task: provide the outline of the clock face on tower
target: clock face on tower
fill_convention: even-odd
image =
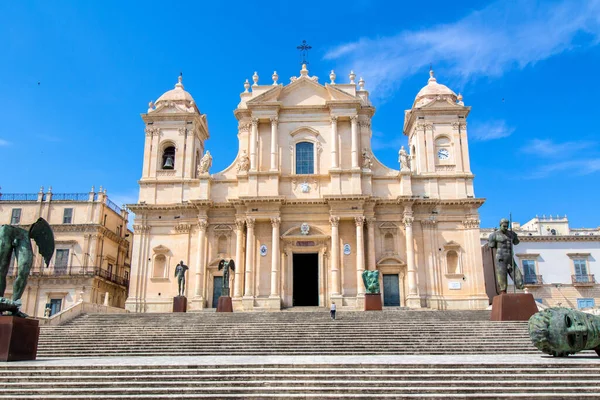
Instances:
[[[438,158],[441,160],[445,160],[449,159],[449,151],[446,149],[439,149],[437,153]]]

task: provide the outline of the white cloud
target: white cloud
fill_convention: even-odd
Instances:
[[[594,159],[563,161],[545,165],[534,170],[532,174],[527,177],[531,179],[536,179],[545,178],[557,173],[570,176],[575,175],[579,175],[579,176],[592,174],[600,171],[600,158],[596,158]]]
[[[595,143],[590,141],[572,141],[560,143],[557,143],[550,139],[533,139],[526,145],[522,149],[523,152],[543,157],[565,156],[582,149],[595,147]]]
[[[376,97],[384,98],[392,94],[403,78],[423,69],[431,63],[435,66],[443,65],[445,79],[449,76],[464,81],[483,76],[500,76],[507,70],[522,68],[574,48],[597,45],[600,40],[600,0],[562,1],[538,1],[518,0],[514,1],[498,1],[479,11],[475,11],[458,21],[420,30],[401,32],[394,36],[375,38],[363,38],[334,47],[325,55],[326,59],[337,60],[345,72],[352,69],[367,81],[367,87]]]
[[[470,123],[468,132],[469,136],[475,140],[484,141],[498,139],[510,136],[515,130],[515,128],[507,126],[504,120],[494,120],[483,123]]]
[[[9,146],[11,143],[10,142],[3,139],[0,139],[0,146]]]

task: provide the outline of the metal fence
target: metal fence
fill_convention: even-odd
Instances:
[[[110,200],[111,199],[106,198],[106,203],[110,209],[111,209],[117,213],[117,214],[121,214],[121,208],[116,204]]]
[[[0,201],[37,201],[38,199],[38,194],[36,193],[13,193],[1,194],[0,192]]]
[[[88,201],[89,199],[89,194],[87,193],[53,193],[52,196],[52,200],[55,201]]]

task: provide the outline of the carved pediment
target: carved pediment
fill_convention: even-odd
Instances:
[[[327,100],[331,100],[331,97],[329,93],[324,87],[308,78],[300,78],[284,88],[281,93],[278,100],[285,106],[321,105],[325,105]]]
[[[388,266],[386,265],[392,266],[396,266],[400,265],[401,266],[405,266],[406,264],[407,263],[400,259],[397,255],[392,255],[394,256],[385,256],[378,261],[377,260],[377,265],[380,266]]]
[[[398,226],[395,224],[391,222],[385,222],[381,224],[380,223],[379,228],[380,230],[385,233],[397,233],[398,229]]]
[[[327,235],[323,231],[313,225],[309,225],[309,229],[307,234],[303,234],[302,231],[301,225],[293,227],[286,231],[281,237],[297,237],[310,238],[311,236],[322,237]]]
[[[460,250],[461,246],[460,244],[452,240],[443,245],[443,246],[446,251],[450,250],[454,250],[456,251]]]
[[[170,253],[170,249],[163,245],[159,245],[153,248],[153,252],[156,254],[166,254]]]
[[[439,97],[420,107],[422,109],[442,108],[445,109],[464,109],[464,106],[458,104],[454,102],[450,98],[446,97]]]

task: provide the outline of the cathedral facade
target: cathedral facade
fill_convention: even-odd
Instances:
[[[408,149],[400,149],[397,170],[381,164],[371,151],[371,120],[375,112],[363,80],[350,73],[349,83],[338,83],[332,70],[329,83],[322,84],[303,66],[299,77],[292,77],[289,84],[279,84],[276,72],[268,84],[259,84],[256,72],[252,84],[247,81],[234,115],[238,121],[238,155],[227,169],[217,172],[210,171],[213,157],[204,147],[209,135],[207,120],[179,79],[174,89],[163,94],[142,116],[146,126],[144,157],[138,204],[128,205],[136,215],[131,283],[126,308],[135,312],[170,312],[178,289],[175,267],[182,260],[189,268],[185,293],[190,311],[216,307],[223,279],[217,265],[221,259],[233,259],[237,267],[229,276],[234,310],[278,310],[291,307],[310,306],[328,307],[334,301],[339,309],[364,309],[365,290],[361,277],[364,270],[379,270],[384,306],[444,309],[485,309],[488,305],[483,276],[478,209],[484,201],[475,197],[469,159],[466,120],[470,110],[452,90],[438,83],[432,71],[428,82],[405,113],[403,133],[408,136]]]

